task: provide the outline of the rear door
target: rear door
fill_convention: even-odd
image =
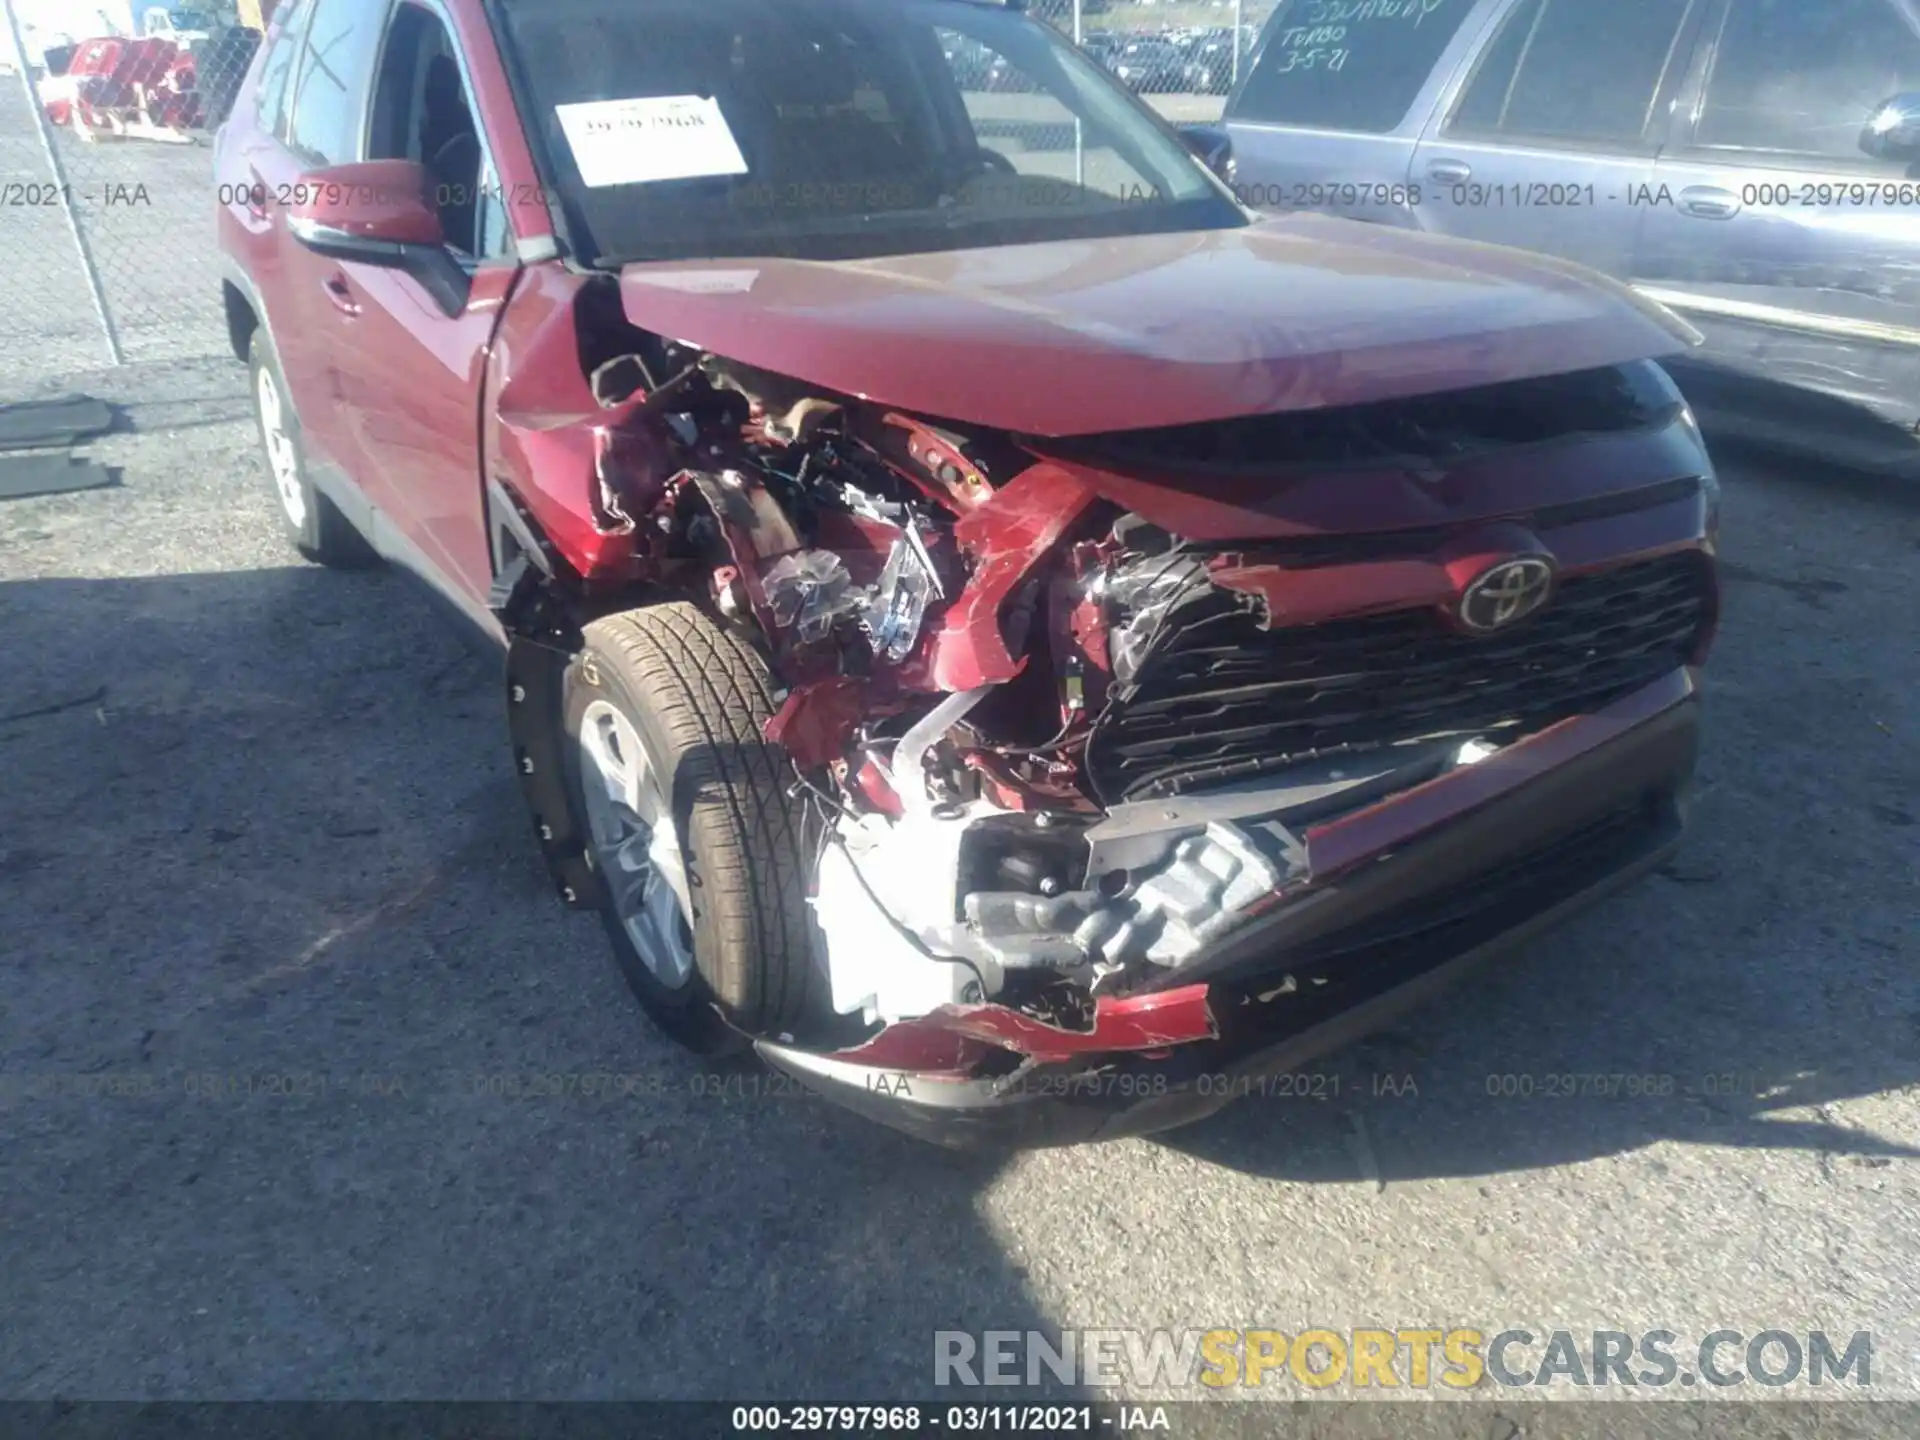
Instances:
[[[1282,0],[1261,35],[1242,81],[1224,110],[1236,155],[1236,186],[1244,203],[1261,209],[1318,209],[1361,219],[1412,226],[1419,210],[1408,191],[1408,171],[1418,136],[1447,77],[1456,69],[1474,34],[1504,0]]]
[[[300,35],[281,133],[289,189],[295,189],[299,176],[357,158],[371,68],[386,0],[305,0],[308,17]],[[338,265],[304,248],[283,224],[296,196],[283,191],[271,197],[286,259],[285,291],[301,329],[294,337],[275,332],[309,452],[344,469],[379,504],[374,478],[354,464],[326,339],[332,314],[340,300],[331,282]]]
[[[1631,268],[1643,196],[1669,125],[1671,105],[1682,83],[1704,0],[1514,0],[1418,147],[1411,178],[1422,187],[1421,225],[1442,233],[1547,252],[1626,278]]]
[[[1920,91],[1920,16],[1893,0],[1717,0],[1697,68],[1698,92],[1655,171],[1661,202],[1646,212],[1636,273],[1644,288],[1689,316],[1707,332],[1712,359],[1774,381],[1842,397],[1907,428],[1920,413],[1920,181],[1907,164],[1868,157],[1859,143],[1871,115],[1896,93]]]
[[[222,157],[220,199],[232,222],[241,261],[257,292],[303,431],[309,418],[325,419],[324,356],[312,323],[311,284],[316,261],[291,235],[285,223],[298,179],[307,165],[287,144],[291,106],[315,0],[288,0],[281,8],[267,46],[251,114],[235,116],[230,128],[235,154]],[[323,437],[309,432],[309,457],[320,463],[336,458],[327,451]]]

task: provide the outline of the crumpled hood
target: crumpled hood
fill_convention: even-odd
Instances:
[[[1288,215],[1232,230],[1070,241],[837,262],[755,259],[634,264],[621,271],[624,309],[633,324],[747,364],[906,410],[1042,436],[1082,435],[1359,403],[1521,379],[1672,354],[1699,340],[1687,324],[1609,279],[1550,257],[1315,215]]]

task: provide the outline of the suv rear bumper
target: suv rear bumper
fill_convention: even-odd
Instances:
[[[1355,1039],[1663,864],[1679,844],[1697,749],[1698,705],[1690,673],[1636,696],[1637,722],[1403,844],[1371,852],[1298,900],[1268,911],[1167,977],[1169,989],[1203,983],[1218,1036],[1153,1050],[1107,1051],[992,1078],[965,1078],[878,1066],[760,1043],[762,1057],[835,1102],[924,1139],[955,1147],[1065,1144],[1147,1133],[1199,1120],[1260,1084]],[[1432,801],[1417,791],[1377,808],[1382,817]],[[1601,723],[1599,715],[1567,729]]]

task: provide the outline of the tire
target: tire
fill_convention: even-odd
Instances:
[[[744,1049],[749,1038],[818,1039],[832,1024],[811,942],[801,806],[788,796],[793,771],[784,751],[764,738],[761,727],[774,711],[769,673],[753,650],[690,603],[674,602],[608,616],[585,626],[583,648],[567,669],[562,704],[568,784],[598,883],[595,897],[621,972],[649,1018],[675,1041],[703,1055],[725,1055]],[[636,944],[633,902],[624,911],[616,896],[619,881],[637,872],[602,844],[588,787],[606,780],[596,750],[624,716],[637,736],[656,788],[655,813],[671,814],[684,877],[682,917],[692,952],[675,963],[690,967],[678,981]]]
[[[333,568],[360,569],[378,565],[378,555],[329,498],[312,485],[297,416],[280,365],[263,328],[255,328],[249,344],[250,389],[268,477],[288,542],[308,559]],[[276,432],[285,448],[277,453]]]

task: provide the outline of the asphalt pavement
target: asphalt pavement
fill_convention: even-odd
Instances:
[[[401,575],[327,573],[283,549],[236,365],[146,365],[80,382],[125,407],[125,425],[90,448],[121,475],[117,489],[0,505],[0,1397],[873,1398],[930,1394],[936,1329],[1350,1327],[1874,1331],[1874,1394],[1918,1396],[1920,1073],[1920,749],[1920,505],[1914,496],[1742,461],[1726,464],[1726,613],[1708,678],[1708,733],[1693,837],[1679,864],[1386,1033],[1324,1061],[1302,1095],[1251,1098],[1190,1131],[1078,1150],[969,1158],[928,1148],[743,1070],[713,1070],[668,1048],[629,1003],[592,918],[566,914],[548,892],[507,761],[496,673]],[[1631,1094],[1580,1077],[1655,1076]]]

